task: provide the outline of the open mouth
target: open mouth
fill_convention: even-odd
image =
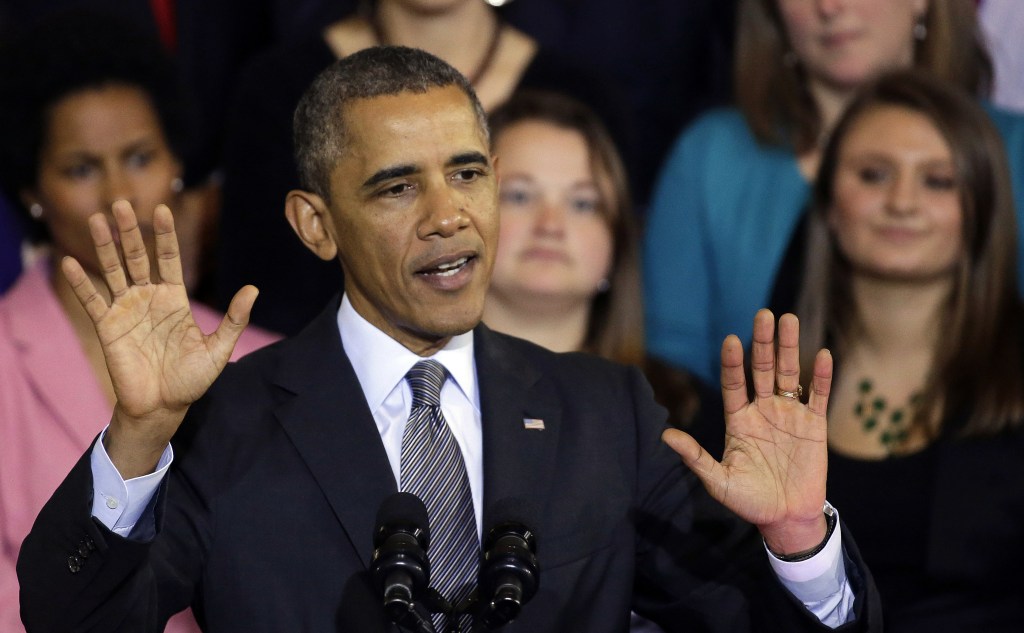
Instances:
[[[450,262],[440,264],[435,267],[419,271],[418,274],[436,277],[451,277],[457,274],[471,261],[476,257],[474,256],[464,256]]]

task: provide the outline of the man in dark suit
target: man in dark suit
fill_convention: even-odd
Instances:
[[[285,213],[300,239],[322,259],[340,258],[347,279],[345,293],[301,334],[223,369],[257,295],[251,286],[238,291],[219,330],[208,336],[196,329],[185,298],[170,211],[159,207],[153,219],[160,283],[151,281],[149,260],[130,204],[114,204],[119,247],[104,216],[89,219],[110,294],[100,294],[71,257],[62,268],[100,334],[118,401],[110,425],[45,507],[21,551],[22,614],[30,630],[157,631],[170,614],[189,605],[208,631],[392,631],[368,572],[375,511],[388,494],[407,488],[404,432],[416,404],[405,374],[422,358],[437,360],[446,372],[439,407],[458,446],[477,537],[498,518],[492,505],[506,499],[526,500],[539,535],[540,589],[508,631],[625,631],[632,608],[670,631],[878,629],[877,594],[825,499],[825,418],[832,362],[819,353],[808,405],[799,403],[795,318],[780,319],[778,362],[774,353],[775,319],[765,311],[755,319],[754,403],[747,403],[741,348],[734,336],[723,345],[723,383],[730,438],[722,464],[711,458],[686,434],[664,430],[664,417],[639,372],[584,355],[559,355],[479,326],[497,235],[497,176],[482,109],[465,80],[442,61],[412,49],[380,48],[347,57],[318,77],[296,112],[296,142],[304,190],[289,193]],[[694,471],[716,499],[758,528],[765,541],[751,552],[742,524],[702,497]]]

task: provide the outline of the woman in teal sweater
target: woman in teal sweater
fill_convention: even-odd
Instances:
[[[791,0],[740,0],[735,77],[738,108],[711,112],[682,134],[664,167],[649,212],[644,248],[644,266],[648,341],[650,352],[713,383],[717,382],[718,344],[728,333],[736,333],[749,344],[751,316],[768,302],[778,268],[805,209],[820,157],[821,146],[854,90],[886,69],[915,66],[928,70],[974,94],[982,94],[990,83],[991,65],[977,32],[974,3],[967,0],[941,2],[874,0],[825,7]],[[1024,213],[1024,116],[989,108],[1009,153],[1018,216]]]

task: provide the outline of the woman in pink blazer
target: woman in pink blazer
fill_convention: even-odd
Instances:
[[[15,565],[19,549],[38,511],[112,414],[113,394],[96,334],[58,267],[65,255],[75,255],[91,275],[100,275],[99,264],[91,251],[87,217],[119,199],[129,199],[139,211],[143,234],[152,233],[147,223],[158,203],[176,208],[183,201],[182,128],[174,70],[155,44],[131,34],[102,17],[79,13],[54,20],[25,35],[0,63],[0,174],[3,186],[20,204],[39,244],[38,256],[0,301],[0,631],[21,631]],[[236,357],[275,340],[277,336],[249,327],[234,351]],[[214,330],[222,315],[193,303],[196,320],[203,330]],[[167,631],[196,631],[195,623],[189,613],[170,622]]]

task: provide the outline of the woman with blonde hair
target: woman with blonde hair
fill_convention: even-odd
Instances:
[[[501,215],[499,245],[483,319],[493,329],[524,338],[556,351],[583,351],[643,368],[659,402],[669,410],[670,423],[684,428],[692,422],[702,401],[712,411],[719,396],[688,375],[647,357],[644,341],[643,310],[637,231],[624,167],[615,146],[600,119],[585,105],[565,95],[543,91],[522,91],[490,115],[493,146],[501,176],[499,211]]]

